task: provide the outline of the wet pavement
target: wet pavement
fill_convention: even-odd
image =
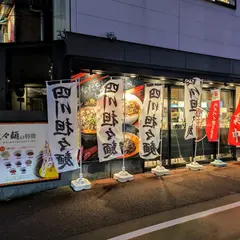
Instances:
[[[93,186],[90,190],[82,192],[74,192],[68,187],[58,189],[2,203],[0,203],[0,240],[29,239],[33,240],[42,239],[67,239],[78,235],[87,232],[121,223],[174,209],[223,197],[240,193],[240,163],[229,163],[227,167],[221,169],[206,165],[204,171],[196,172],[192,172],[185,169],[179,169],[171,171],[171,175],[160,178],[153,177],[152,174],[143,174],[135,175],[134,181],[129,183],[121,184],[112,179],[101,180],[93,182]]]

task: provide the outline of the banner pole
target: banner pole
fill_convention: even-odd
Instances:
[[[203,140],[202,138],[202,144],[203,156],[204,160],[205,158],[205,152]]]
[[[201,87],[201,91],[197,104],[195,116],[195,131],[196,129],[195,144],[194,155],[193,162],[190,162],[192,163],[186,165],[187,168],[191,170],[196,171],[203,169],[203,166],[199,164],[196,160],[197,150],[197,146],[198,142],[197,141],[198,137],[197,120],[200,104],[201,103],[202,89],[203,82],[202,79],[200,83]]]
[[[220,160],[220,141],[221,127],[221,87],[219,90],[220,102],[219,113],[218,126],[219,124],[218,131],[218,147],[217,156],[217,160]]]
[[[79,130],[78,132],[79,136],[79,147],[78,151],[79,161],[79,178],[75,180],[71,181],[71,187],[72,187],[74,191],[79,191],[86,190],[91,188],[91,184],[88,179],[83,178],[82,160],[83,149],[81,145],[81,93],[80,84],[80,80],[81,79],[77,80],[78,94],[79,94],[78,99],[77,110],[78,108],[79,120],[78,124]]]
[[[220,98],[220,102],[219,113],[218,126],[219,124],[218,129],[218,145],[217,156],[217,160],[220,160],[220,132],[221,134],[220,130],[221,126],[220,127],[221,121],[221,97]],[[219,90],[219,95],[221,96],[221,87]]]
[[[227,164],[220,159],[220,142],[221,126],[221,88],[219,88],[219,98],[220,104],[219,111],[218,126],[218,140],[217,145],[218,143],[217,150],[217,154],[216,158],[212,163],[211,161],[211,165],[218,167],[223,167],[227,165]]]
[[[220,126],[221,122],[221,112],[220,110],[218,124],[219,124],[218,133],[218,148],[217,155],[217,159],[220,160],[220,137],[221,131],[220,133],[221,124]]]
[[[82,130],[81,121],[81,95],[80,82],[80,78],[78,82],[77,80],[78,84],[78,91],[79,97],[78,102],[79,118],[79,154],[80,166],[79,179],[81,182],[83,177],[82,162],[82,154],[81,139],[81,128]]]
[[[125,100],[125,76],[123,79],[123,113],[124,111],[123,118],[123,152],[122,167],[122,171],[125,172],[125,125],[126,127],[125,122],[126,119],[125,114],[125,107],[126,109]]]
[[[196,110],[195,125],[196,123],[196,133],[195,144],[194,157],[193,161],[196,165],[197,161],[196,163],[197,149],[198,140],[197,142],[198,136],[198,131],[197,124],[198,112],[199,104],[201,100],[201,95],[200,95],[198,103]]]
[[[160,154],[159,163],[156,168],[151,169],[151,172],[157,176],[161,176],[169,174],[169,170],[162,166],[162,157],[163,141],[163,123],[164,115],[163,117],[164,111],[164,92],[165,86],[166,85],[162,84],[162,88],[161,101],[161,121],[160,138]]]
[[[161,125],[160,140],[160,160],[159,164],[161,168],[162,164],[162,155],[163,139],[163,122],[164,106],[164,85],[162,85],[162,90],[163,88],[162,92],[161,101],[162,106],[161,113]]]
[[[122,170],[119,172],[114,174],[114,179],[118,180],[120,182],[124,183],[128,181],[132,181],[133,179],[133,175],[130,174],[126,171],[125,166],[125,77],[123,77],[123,110],[123,139],[122,162]]]
[[[195,145],[194,158],[194,160],[195,164],[196,162],[197,148],[197,143],[198,145],[197,139],[197,135],[196,133]]]
[[[196,133],[195,144],[194,159],[194,163],[196,163],[197,150],[198,140],[197,142],[198,136],[198,129],[197,122],[197,118],[201,116],[198,115],[201,101],[201,98],[202,92],[199,97],[198,105],[197,106],[196,111],[196,115],[195,119],[196,118],[195,122],[196,126]]]

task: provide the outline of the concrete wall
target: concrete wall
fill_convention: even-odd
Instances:
[[[71,31],[73,32],[96,36],[105,37],[107,32],[113,31],[119,40],[121,40],[143,44],[173,49],[236,59],[240,59],[240,0],[237,0],[237,9],[235,10],[208,2],[204,0],[100,0],[71,0]]]
[[[0,201],[5,201],[32,194],[41,192],[67,185],[70,185],[70,183],[72,179],[76,179],[78,177],[78,173],[75,171],[73,172],[69,172],[62,174],[61,175],[61,180],[50,181],[34,183],[30,183],[18,185],[14,185],[10,186],[0,187]]]

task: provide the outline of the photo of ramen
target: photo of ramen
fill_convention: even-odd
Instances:
[[[6,168],[9,168],[13,165],[9,162],[5,163]]]
[[[142,101],[136,96],[132,94],[127,93],[125,96],[125,123],[128,124],[133,124],[138,120],[140,111],[142,106]],[[124,113],[124,110],[123,111]]]
[[[14,153],[14,157],[15,156],[18,158],[22,157],[21,156],[21,151],[15,151]]]
[[[18,161],[14,164],[18,167],[21,167],[22,163],[19,161]]]
[[[128,100],[130,101],[126,101],[125,108],[125,116],[132,116],[138,114],[139,114],[140,108],[139,104],[136,101],[132,100]]]
[[[10,157],[10,153],[7,151],[5,151],[1,153],[1,157],[5,158],[3,159],[8,159]]]
[[[11,175],[15,175],[16,174],[16,170],[15,169],[11,169],[10,171]]]
[[[125,120],[126,124],[132,124],[136,122],[138,120],[139,114],[142,104],[141,100],[139,98],[132,94],[127,93],[125,96]],[[86,106],[81,108],[80,113],[81,111],[81,132],[87,134],[96,134],[96,108],[93,106]],[[96,104],[97,103],[92,100],[91,102],[92,104]],[[79,113],[78,115],[78,119],[80,117]],[[91,105],[89,103],[89,101],[87,105]]]
[[[25,163],[28,167],[29,166],[32,164],[32,161],[30,160],[26,160]]]
[[[139,137],[134,134],[127,132],[125,132],[125,137],[124,146],[122,141],[120,144],[120,146],[123,153],[124,150],[124,157],[127,158],[131,157],[135,155],[139,152]],[[121,158],[123,157],[118,157]]]
[[[81,111],[81,132],[87,134],[96,134],[96,114],[95,107],[82,107],[80,113]],[[78,116],[79,118],[79,113]]]
[[[35,154],[34,153],[32,150],[28,150],[27,152],[26,150],[26,154],[30,157],[31,157]]]

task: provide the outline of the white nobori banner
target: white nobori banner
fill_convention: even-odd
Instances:
[[[64,172],[74,170],[78,168],[77,156],[78,150],[78,137],[77,108],[77,82],[72,83],[67,83],[53,84],[51,85],[47,84],[47,92],[48,114],[48,133],[49,143],[52,155],[52,157],[58,172]]]
[[[185,140],[190,140],[188,139],[196,138],[196,114],[197,108],[199,103],[202,90],[202,84],[203,80],[199,78],[193,78],[191,79],[185,79],[184,84],[185,82],[185,90],[184,95],[185,93],[184,104],[185,110],[186,126],[185,137],[184,135]]]
[[[140,142],[139,151],[141,158],[146,159],[154,159],[160,155],[158,151],[160,140],[160,133],[162,117],[163,99],[163,85],[157,85],[149,86],[145,85],[145,95],[143,104],[140,115],[140,123],[139,128]]]
[[[122,151],[120,146],[123,141],[123,133],[122,129],[123,119],[123,80],[119,79],[120,80],[110,80],[105,83],[101,88],[100,93],[98,97],[96,110],[97,118],[97,133],[98,149],[99,161],[101,162],[106,161],[122,156]]]

